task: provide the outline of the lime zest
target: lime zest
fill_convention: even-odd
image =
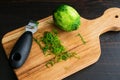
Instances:
[[[80,33],[79,33],[76,35],[80,37],[80,38],[84,45],[85,43],[86,45],[86,42]]]
[[[47,32],[49,31],[44,32],[44,35],[42,37],[38,38],[33,38],[35,42],[39,45],[40,49],[42,49],[42,50],[45,56],[46,54],[47,56],[47,52],[49,55],[54,55],[54,58],[50,60],[46,63],[46,67],[50,67],[54,65],[56,63],[63,61],[65,61],[72,57],[77,57],[75,55],[77,54],[74,52],[70,52],[66,51],[65,47],[62,45],[60,39],[59,39],[57,34],[58,34],[57,30],[53,29],[55,30],[52,30],[52,32]],[[42,43],[45,45],[40,44]]]

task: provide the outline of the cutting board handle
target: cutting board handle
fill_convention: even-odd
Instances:
[[[96,30],[96,35],[100,34],[99,35],[99,36],[104,33],[108,31],[119,31],[120,29],[120,8],[110,8],[106,10],[102,16],[93,20],[89,20],[89,22],[90,22],[93,27],[94,25],[95,32]]]

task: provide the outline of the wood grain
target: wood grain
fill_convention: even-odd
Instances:
[[[59,80],[80,70],[94,63],[99,59],[101,52],[100,47],[99,36],[105,32],[110,31],[119,31],[120,29],[120,9],[118,8],[111,8],[107,10],[106,10],[104,14],[100,17],[93,20],[88,20],[81,17],[81,25],[79,29],[75,31],[71,32],[65,32],[57,28],[56,27],[53,22],[52,16],[50,16],[41,20],[39,20],[39,23],[38,32],[35,33],[34,36],[35,37],[39,35],[43,34],[44,31],[50,31],[54,28],[56,28],[58,31],[58,35],[62,43],[67,49],[68,50],[72,52],[76,52],[78,55],[76,56],[80,56],[80,59],[72,58],[66,61],[63,61],[54,65],[54,66],[50,68],[46,68],[45,63],[49,60],[53,58],[53,56],[44,56],[38,45],[33,41],[32,49],[28,58],[24,65],[20,68],[15,70],[16,73],[19,79],[20,80],[34,80],[32,79],[39,80]],[[5,35],[2,40],[2,43],[4,48],[6,52],[8,57],[9,57],[9,54],[16,41],[24,31],[24,27],[22,27],[18,29],[10,32]],[[79,36],[76,35],[79,33],[83,36],[87,43],[84,45],[81,41]],[[116,17],[117,16],[119,17]]]

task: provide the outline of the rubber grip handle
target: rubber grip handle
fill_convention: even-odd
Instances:
[[[22,66],[27,58],[30,52],[31,47],[32,43],[32,32],[28,31],[26,31],[26,32],[22,34],[22,35],[18,40],[14,46],[10,54],[9,60],[10,64],[13,68],[18,68]]]

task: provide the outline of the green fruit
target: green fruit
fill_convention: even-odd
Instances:
[[[68,5],[62,5],[58,6],[55,10],[53,14],[53,18],[54,22],[56,25],[57,26],[63,30],[67,31],[71,31],[76,30],[79,28],[80,24],[80,16],[78,12],[72,7]]]

